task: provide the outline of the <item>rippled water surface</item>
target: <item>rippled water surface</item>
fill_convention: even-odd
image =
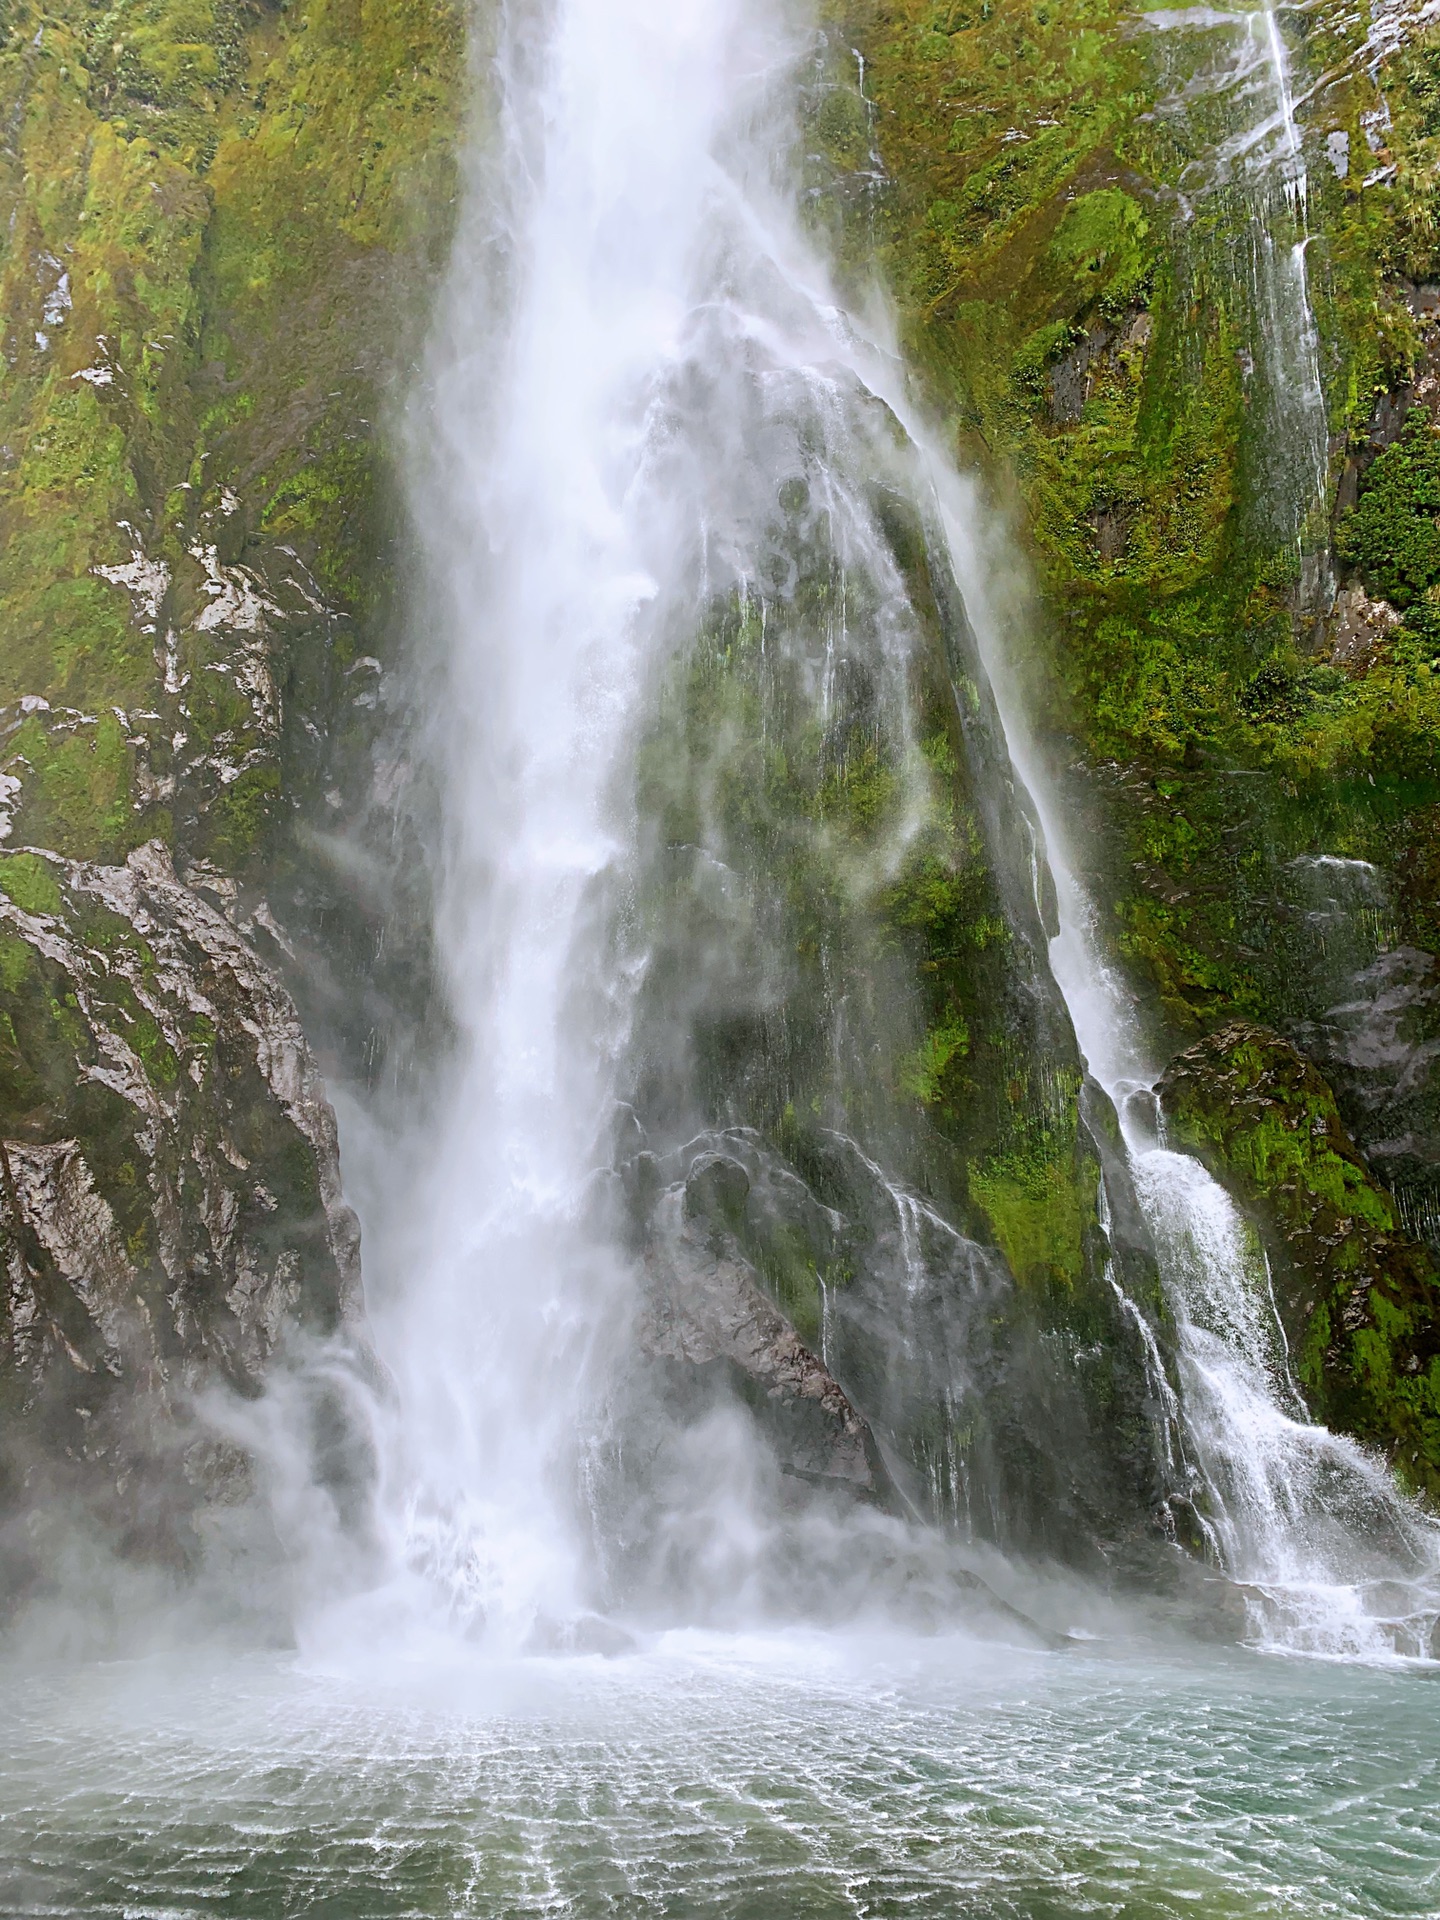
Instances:
[[[0,1717],[0,1907],[6,1914],[331,1915],[377,1920],[400,1915],[963,1916],[1432,1915],[1440,1910],[1440,1692],[1429,1675],[1195,1652],[1019,1654],[952,1640],[910,1643],[811,1638],[728,1640],[674,1636],[626,1658],[391,1669],[383,1679],[319,1670],[289,1655],[7,1671]]]

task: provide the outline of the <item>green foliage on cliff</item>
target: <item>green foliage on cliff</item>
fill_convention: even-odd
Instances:
[[[279,692],[289,675],[289,646],[309,617],[306,646],[353,658],[352,621],[373,611],[384,584],[375,419],[447,228],[463,53],[462,9],[444,0],[119,0],[107,7],[65,0],[47,8],[14,5],[0,65],[0,115],[9,129],[0,164],[0,705],[33,695],[76,713],[62,740],[37,720],[13,747],[11,771],[25,778],[29,834],[74,855],[117,854],[155,832],[186,831],[188,852],[243,866],[273,824],[281,702],[256,698],[255,652]],[[132,794],[122,723],[93,715],[106,707],[164,716],[195,770],[178,810],[150,789]]]
[[[1406,609],[1440,579],[1440,438],[1423,411],[1411,414],[1400,439],[1380,454],[1361,479],[1358,507],[1342,521],[1337,533],[1336,550],[1340,560],[1360,574],[1368,591]]]
[[[833,0],[833,58],[810,120],[812,167],[835,216],[848,269],[863,280],[877,260],[895,297],[906,347],[962,458],[979,464],[1028,547],[1037,590],[1027,693],[1098,832],[1097,886],[1117,907],[1112,937],[1155,988],[1157,1008],[1176,1037],[1236,1009],[1278,1015],[1247,897],[1281,889],[1285,862],[1330,833],[1332,848],[1391,867],[1416,864],[1440,790],[1436,649],[1422,621],[1333,653],[1315,583],[1327,537],[1312,515],[1296,538],[1275,527],[1272,498],[1291,450],[1272,448],[1248,259],[1248,201],[1207,172],[1205,105],[1175,110],[1206,49],[1177,29],[1138,31],[1128,9],[1027,0],[945,6],[922,0]],[[1298,71],[1332,76],[1311,116],[1308,268],[1332,435],[1363,470],[1376,396],[1402,388],[1432,348],[1394,273],[1430,273],[1438,148],[1432,96],[1440,38],[1432,28],[1379,64],[1380,94],[1355,56],[1363,25],[1288,21]],[[1360,472],[1360,502],[1338,542],[1341,561],[1406,604],[1435,576],[1425,506],[1430,447],[1418,422],[1403,445]],[[1347,145],[1344,179],[1323,162],[1318,137],[1328,126]],[[1225,867],[1253,857],[1265,872],[1237,891]],[[850,46],[864,53],[865,100],[855,92]]]

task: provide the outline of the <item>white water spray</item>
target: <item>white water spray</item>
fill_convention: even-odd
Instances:
[[[438,587],[444,717],[436,744],[446,794],[440,938],[456,1026],[456,1058],[442,1102],[426,1127],[403,1232],[381,1256],[403,1279],[376,1309],[377,1337],[396,1375],[404,1423],[390,1491],[400,1557],[432,1601],[461,1625],[509,1641],[584,1608],[586,1451],[603,1427],[605,1381],[625,1342],[630,1276],[592,1223],[592,1170],[602,1162],[615,1050],[625,1031],[625,982],[605,969],[601,907],[630,833],[615,787],[678,552],[663,468],[675,385],[685,374],[724,182],[713,154],[747,67],[759,57],[739,0],[566,0],[552,11],[518,4],[503,10],[489,82],[499,139],[476,156],[425,408],[417,496]]]

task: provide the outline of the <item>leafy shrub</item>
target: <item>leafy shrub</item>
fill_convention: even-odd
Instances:
[[[1440,576],[1440,439],[1422,411],[1412,412],[1399,439],[1376,459],[1362,479],[1358,506],[1340,523],[1335,546],[1342,561],[1359,572],[1367,589],[1401,607],[1410,607]]]

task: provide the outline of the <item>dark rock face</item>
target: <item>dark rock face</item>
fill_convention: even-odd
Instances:
[[[1393,1196],[1380,1185],[1341,1119],[1331,1086],[1296,1047],[1267,1029],[1235,1021],[1183,1053],[1169,1067],[1159,1089],[1163,1109],[1177,1142],[1197,1153],[1238,1198],[1255,1221],[1267,1250],[1300,1384],[1316,1417],[1384,1450],[1410,1485],[1440,1495],[1440,1278],[1430,1251],[1400,1230]]]
[[[335,1120],[290,997],[240,927],[174,872],[166,847],[155,841],[112,868],[31,853],[0,857],[0,1255],[6,1279],[0,1310],[0,1405],[3,1409],[3,1498],[13,1513],[59,1497],[88,1510],[115,1544],[156,1558],[185,1559],[194,1510],[245,1481],[245,1460],[206,1432],[195,1397],[215,1388],[252,1398],[292,1328],[326,1336],[361,1315],[357,1224],[341,1198]]]
[[[1440,1185],[1440,965],[1433,955],[1409,945],[1383,951],[1351,978],[1344,998],[1296,1035],[1325,1070],[1356,1139],[1368,1161],[1393,1194],[1409,1227],[1434,1247],[1440,1239],[1440,1218],[1434,1197]]]
[[[721,1367],[760,1419],[783,1473],[1006,1545],[1082,1561],[1098,1573],[1167,1579],[1175,1542],[1188,1539],[1185,1487],[1166,1478],[1156,1396],[1133,1301],[1127,1310],[1113,1284],[1056,1303],[1018,1284],[999,1251],[970,1240],[920,1195],[896,1185],[846,1135],[810,1129],[789,1161],[756,1129],[733,1127],[706,1132],[667,1154],[622,1154],[620,1170],[651,1291],[640,1334],[644,1352],[675,1370],[676,1403],[696,1404],[706,1371]],[[1105,1256],[1144,1298],[1145,1256],[1119,1222]]]
[[[870,1429],[832,1375],[763,1292],[758,1273],[742,1253],[727,1218],[734,1203],[742,1210],[750,1184],[742,1167],[717,1155],[699,1162],[679,1197],[669,1193],[659,1208],[646,1264],[651,1286],[640,1335],[641,1349],[652,1357],[703,1369],[722,1361],[732,1369],[744,1398],[756,1408],[774,1444],[784,1473],[889,1506],[898,1500]]]

